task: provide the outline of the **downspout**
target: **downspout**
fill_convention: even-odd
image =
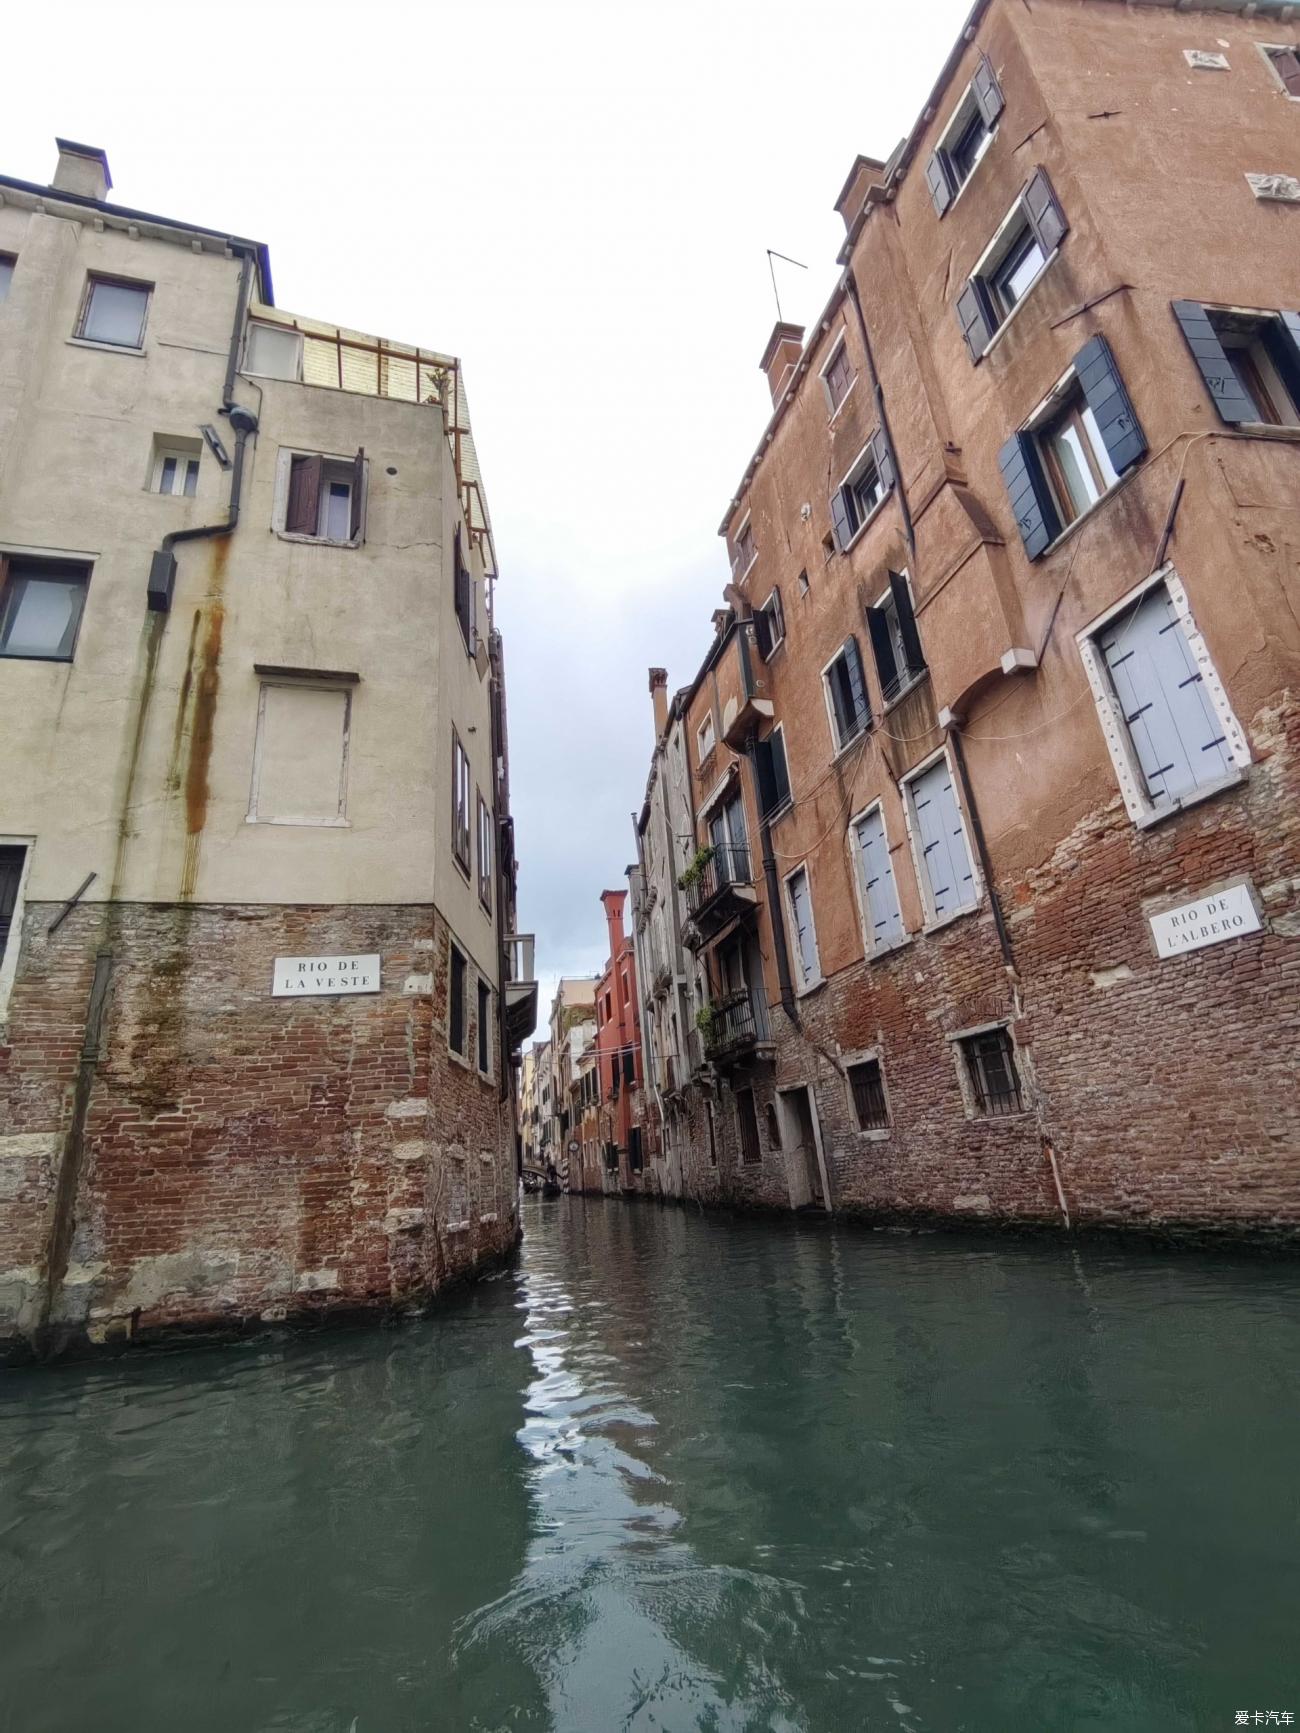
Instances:
[[[1008,930],[994,880],[991,861],[981,818],[972,792],[960,730],[953,724],[948,731],[948,739],[951,743],[961,783],[963,801],[970,816],[982,876],[987,889],[1003,961],[1009,975],[1014,978],[1017,973],[1015,960]]]
[[[886,410],[881,382],[875,365],[873,350],[852,265],[845,272],[844,283],[855,310],[859,327],[877,415],[890,454],[906,538],[914,558],[916,553],[915,531],[907,495],[906,488]]]

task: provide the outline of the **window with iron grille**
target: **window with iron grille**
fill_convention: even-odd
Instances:
[[[877,1059],[869,1059],[849,1066],[847,1072],[857,1124],[860,1130],[886,1129],[890,1123],[880,1064]]]
[[[1007,1028],[998,1028],[966,1037],[960,1043],[977,1115],[991,1117],[1008,1116],[1025,1110],[1012,1041]]]

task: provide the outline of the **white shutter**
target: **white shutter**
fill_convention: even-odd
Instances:
[[[869,942],[873,951],[887,948],[903,939],[904,931],[882,812],[878,807],[857,823],[856,835]]]
[[[789,893],[796,938],[796,951],[801,973],[801,984],[806,987],[818,979],[819,968],[814,935],[807,873],[802,869],[789,880]]]
[[[912,804],[917,826],[923,881],[928,888],[931,919],[938,919],[974,905],[976,900],[974,874],[947,761],[942,758],[911,784]]]

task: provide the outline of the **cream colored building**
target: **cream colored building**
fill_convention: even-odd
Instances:
[[[0,1017],[11,1051],[0,1067],[0,1178],[22,1207],[0,1223],[0,1308],[28,1335],[183,1323],[419,1295],[514,1243],[516,1135],[511,1062],[535,1015],[530,942],[516,941],[502,650],[491,616],[496,559],[458,359],[295,316],[275,307],[265,246],[113,204],[102,152],[63,142],[50,188],[0,177],[0,727],[8,748],[0,804]],[[181,1150],[184,1195],[152,1234],[118,1232],[121,1194],[163,1150]],[[237,1163],[273,1163],[278,1216],[266,1220],[235,1196]],[[326,960],[308,1006],[272,993],[277,958]]]

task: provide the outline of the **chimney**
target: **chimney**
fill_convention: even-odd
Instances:
[[[843,220],[846,231],[851,231],[873,187],[883,187],[888,177],[889,165],[859,154],[855,160],[834,207]]]
[[[113,185],[106,154],[102,149],[57,138],[58,161],[52,184],[53,188],[102,202]]]
[[[649,688],[653,701],[656,741],[663,737],[668,717],[667,680],[667,672],[665,668],[653,667],[649,670]]]
[[[773,328],[759,366],[767,375],[774,407],[779,402],[791,380],[802,354],[804,327],[778,321]]]
[[[600,897],[606,913],[609,939],[609,954],[611,964],[615,961],[624,944],[624,908],[627,892],[622,890],[605,890]]]

